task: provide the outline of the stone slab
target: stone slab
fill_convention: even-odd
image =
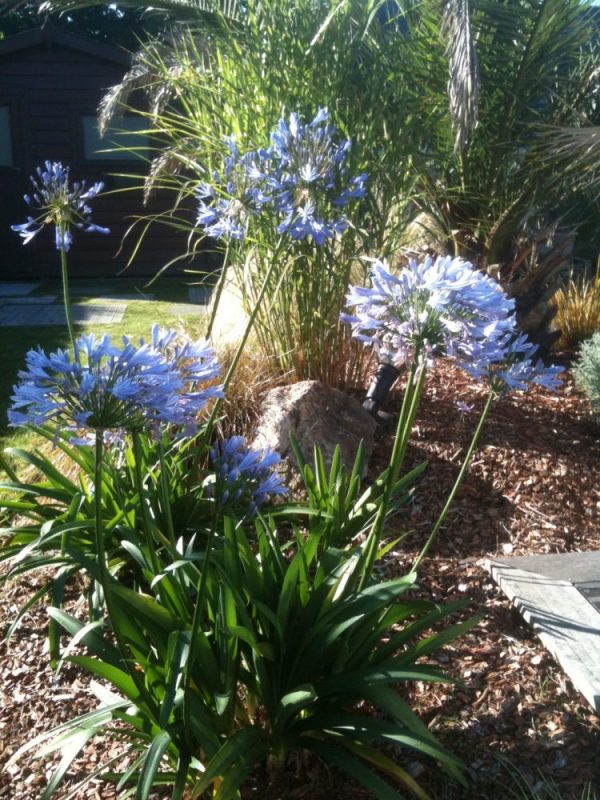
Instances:
[[[526,556],[500,558],[495,560],[508,566],[512,565],[526,571],[543,575],[548,578],[568,581],[575,584],[600,581],[600,552],[590,551],[592,552],[577,552],[547,555],[543,554]]]
[[[596,712],[600,714],[600,612],[586,596],[584,590],[600,593],[600,552],[584,553],[499,558],[486,560],[484,565],[503,591],[537,633],[546,648],[552,653],[572,682]]]
[[[0,327],[59,326],[66,325],[66,317],[64,309],[61,305],[34,306],[30,305],[16,305],[11,304],[0,307]],[[73,321],[77,323],[96,324],[113,324],[121,321],[127,307],[125,303],[109,303],[95,304],[74,304],[72,308]]]
[[[40,283],[8,282],[0,282],[0,297],[8,297],[25,296],[29,294],[40,286]]]

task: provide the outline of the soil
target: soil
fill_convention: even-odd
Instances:
[[[460,597],[470,598],[469,613],[482,615],[477,627],[445,648],[438,658],[440,666],[464,682],[459,687],[417,684],[407,698],[442,743],[466,762],[468,788],[453,785],[427,760],[395,754],[436,800],[501,800],[520,795],[518,784],[531,787],[531,796],[581,800],[585,784],[591,781],[600,799],[600,721],[483,569],[482,559],[497,555],[568,552],[600,549],[600,429],[592,422],[586,402],[569,379],[557,394],[538,389],[501,398],[494,406],[465,481],[433,547],[420,570],[421,593],[441,603]],[[429,461],[429,466],[393,525],[409,533],[380,566],[382,576],[405,574],[418,554],[458,472],[485,397],[468,377],[443,362],[429,380],[406,462]],[[86,676],[67,666],[56,677],[49,664],[46,642],[47,613],[38,605],[26,616],[23,624],[0,652],[0,766],[23,742],[97,705]],[[248,784],[244,797],[274,800],[360,800],[369,796],[360,788],[315,762],[300,765],[301,756],[267,793],[262,775]],[[47,764],[27,754],[0,776],[0,798],[31,800],[41,797],[49,773]],[[0,599],[0,627],[6,630],[17,611],[44,579],[30,576],[4,587]],[[57,796],[66,799],[69,787],[119,749],[101,738],[89,745]],[[74,796],[79,800],[116,799],[113,787],[93,782]],[[392,437],[388,434],[379,439],[372,465],[374,472],[386,464]],[[457,402],[474,406],[467,413]],[[551,786],[557,794],[542,793]]]

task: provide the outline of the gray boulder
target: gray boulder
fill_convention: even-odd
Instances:
[[[257,448],[269,447],[279,452],[286,461],[285,468],[291,478],[297,467],[290,443],[291,434],[295,437],[307,462],[312,464],[313,446],[317,442],[321,447],[326,465],[330,466],[335,448],[339,443],[341,450],[341,460],[351,470],[361,440],[365,441],[366,457],[367,462],[372,453],[376,424],[373,418],[356,399],[317,381],[304,381],[298,383],[273,389],[265,396],[253,446]]]

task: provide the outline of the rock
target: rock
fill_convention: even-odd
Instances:
[[[351,470],[361,439],[365,442],[367,462],[372,452],[376,423],[372,416],[364,410],[357,400],[339,391],[317,381],[304,381],[287,386],[275,388],[268,393],[264,400],[253,446],[260,448],[269,447],[279,452],[286,461],[285,467],[289,477],[298,472],[290,441],[290,434],[295,437],[307,462],[312,463],[314,442],[321,446],[326,466],[330,466],[336,445],[340,445],[342,463]]]
[[[223,347],[235,347],[241,339],[246,329],[249,317],[245,309],[242,289],[236,281],[231,269],[228,279],[223,288],[220,298],[211,334],[212,341]],[[211,298],[208,313],[212,315],[216,292],[214,291]]]

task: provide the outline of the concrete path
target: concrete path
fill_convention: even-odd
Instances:
[[[0,306],[5,305],[42,305],[51,304],[57,301],[57,295],[37,295],[35,296],[18,296],[7,298],[2,298],[0,295]]]
[[[199,315],[204,313],[204,307],[198,304],[186,303],[174,303],[169,305],[168,309],[168,313],[174,316],[186,316]]]
[[[188,294],[189,300],[193,303],[208,304],[210,300],[213,289],[209,286],[199,285],[192,285],[188,287]]]
[[[548,650],[553,654],[573,683],[596,711],[600,714],[600,552],[585,552],[554,555],[537,555],[486,560],[485,566],[500,587],[534,629]]]
[[[46,295],[30,296],[33,291],[39,287],[41,283],[7,282],[0,281],[0,327],[60,326],[67,324],[61,298],[57,295]],[[92,285],[71,287],[72,297],[94,297],[90,304],[75,303],[72,307],[73,322],[105,325],[120,322],[123,318],[128,302],[155,300],[155,293],[117,291],[102,293],[106,286],[99,282],[96,288]],[[200,314],[210,297],[210,288],[203,286],[191,286],[188,291],[190,302],[173,303],[169,304],[169,313],[177,317],[196,316]]]
[[[66,324],[66,315],[62,305],[35,305],[7,304],[0,307],[0,327],[61,326]],[[106,324],[121,322],[128,304],[121,302],[105,302],[82,305],[77,303],[72,306],[72,313],[73,321],[77,323]]]
[[[155,299],[155,293],[119,292],[110,292],[104,293],[101,286],[96,291],[91,287],[87,288],[77,287],[73,288],[69,293],[74,297],[93,297],[95,301],[108,302],[119,300],[126,301],[133,301],[137,300],[142,301]]]
[[[7,297],[24,296],[29,294],[41,285],[38,283],[34,283],[4,282],[0,281],[0,298]]]

